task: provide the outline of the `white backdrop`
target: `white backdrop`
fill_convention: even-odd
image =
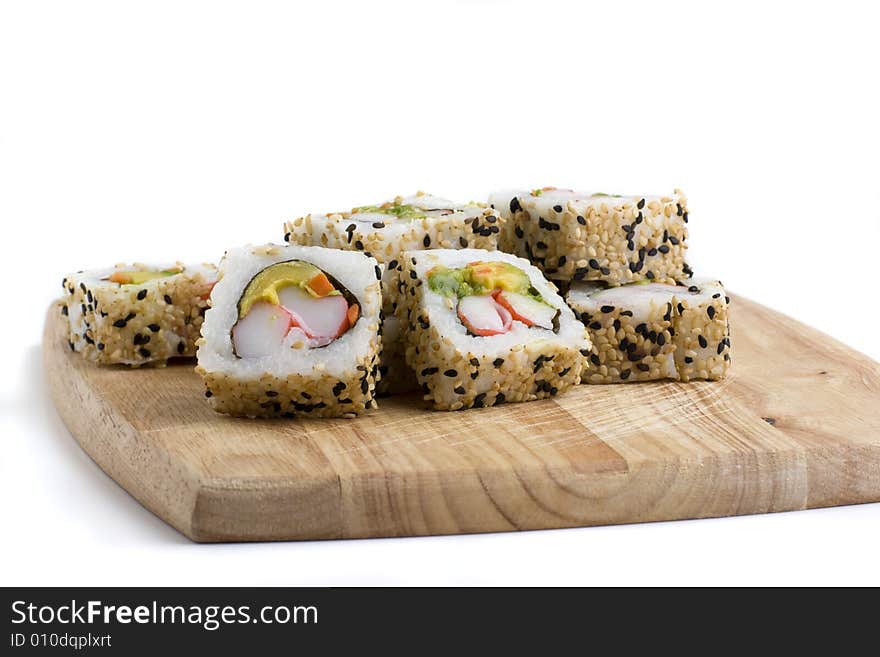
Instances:
[[[880,505],[757,517],[503,535],[265,545],[196,546],[154,518],[107,478],[75,445],[45,397],[38,344],[44,315],[65,272],[124,260],[215,259],[232,244],[281,239],[283,220],[312,210],[341,209],[420,189],[461,200],[481,199],[493,188],[553,185],[609,192],[664,193],[681,186],[690,197],[691,261],[698,274],[719,276],[732,290],[791,314],[879,360],[876,262],[880,233],[880,108],[878,14],[865,3],[741,3],[505,2],[195,3],[44,2],[0,3],[0,219],[7,298],[0,333],[6,352],[0,388],[3,448],[0,454],[0,505],[5,527],[0,545],[0,584],[198,584],[517,583],[522,584],[879,583]]]

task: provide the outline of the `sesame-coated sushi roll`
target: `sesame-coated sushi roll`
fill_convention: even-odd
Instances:
[[[285,416],[353,417],[374,406],[374,392],[379,373],[380,340],[379,336],[381,296],[376,261],[361,254],[316,247],[266,245],[228,250],[221,264],[219,280],[214,288],[199,343],[197,370],[206,383],[206,395],[215,410],[227,414],[254,417]]]
[[[216,277],[216,267],[210,264],[188,265],[179,263],[152,266],[141,263],[117,265],[107,269],[76,272],[65,277],[62,282],[65,293],[60,312],[68,317],[70,333],[69,342],[71,349],[80,353],[87,359],[103,365],[118,364],[138,366],[150,363],[162,366],[171,357],[192,357],[195,353],[195,345],[208,304],[207,300]]]
[[[592,348],[583,381],[587,383],[608,383],[670,379],[685,381],[696,379],[718,380],[725,376],[730,364],[730,345],[728,311],[729,300],[719,281],[690,281],[683,285],[649,283],[607,288],[598,283],[574,283],[567,295],[567,302],[590,331]]]
[[[497,193],[490,197],[490,205],[506,219],[500,238],[499,248],[526,258],[539,267],[549,279],[563,281],[598,280],[615,286],[644,280],[670,283],[690,277],[692,273],[685,261],[688,217],[686,198],[678,189],[669,197],[634,196],[615,196],[604,194],[588,194],[549,187],[530,191]]]
[[[286,222],[284,240],[292,244],[310,245],[365,252],[387,266],[385,310],[389,314],[394,313],[396,295],[387,283],[391,280],[401,253],[407,250],[447,248],[475,248],[495,250],[503,221],[498,213],[484,204],[475,203],[461,204],[420,192],[408,197],[397,197],[391,201],[375,205],[357,207],[348,212],[308,215]]]
[[[527,261],[506,253],[466,249],[456,250],[410,251],[405,253],[398,271],[401,300],[398,315],[404,323],[407,362],[416,374],[425,394],[437,410],[448,410],[495,405],[505,401],[526,401],[556,395],[579,383],[590,348],[587,332],[549,282]]]

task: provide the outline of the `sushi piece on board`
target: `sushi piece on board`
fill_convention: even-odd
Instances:
[[[549,279],[563,281],[600,280],[613,286],[645,280],[670,283],[690,277],[692,273],[686,261],[688,211],[685,196],[677,189],[672,196],[615,196],[604,194],[589,194],[549,187],[530,191],[502,192],[490,196],[490,205],[505,218],[498,248],[526,258],[541,269]]]
[[[149,363],[162,365],[171,357],[192,357],[195,353],[195,345],[208,304],[207,300],[216,277],[216,268],[213,264],[191,265],[178,262],[154,266],[141,263],[121,264],[105,269],[78,272],[65,277],[62,282],[65,293],[60,312],[68,317],[70,332],[69,342],[71,349],[80,353],[87,359],[103,365],[119,364],[137,366]]]
[[[380,340],[379,335],[381,297],[377,261],[358,253],[315,247],[269,245],[240,247],[227,252],[220,265],[220,276],[213,290],[199,342],[197,372],[203,377],[209,402],[216,411],[232,415],[258,417],[307,415],[314,417],[353,417],[374,406],[374,392],[379,373]]]
[[[408,197],[397,197],[391,201],[375,205],[357,207],[348,212],[324,214],[310,214],[287,222],[285,226],[285,241],[294,244],[319,246],[364,252],[387,266],[385,283],[390,282],[402,251],[441,248],[477,248],[495,250],[503,221],[498,213],[484,204],[475,203],[461,204],[420,192]],[[396,297],[393,290],[386,294],[385,309],[388,314],[393,314]]]
[[[718,380],[724,377],[730,365],[729,301],[720,282],[713,280],[693,280],[681,285],[649,283],[607,288],[598,283],[574,283],[567,295],[567,301],[575,313],[588,328],[593,346],[583,381],[587,383],[608,383],[670,379],[685,381],[700,379]]]
[[[538,399],[562,393],[579,382],[590,352],[590,344],[586,330],[540,271],[521,258],[497,251],[464,249],[458,250],[407,251],[397,271],[401,303],[397,315],[404,324],[406,339],[406,361],[415,372],[427,400],[438,410],[454,410]]]
[[[405,362],[405,344],[401,322],[395,315],[384,316],[381,335],[382,343],[382,352],[380,360],[380,368],[381,378],[377,385],[376,392],[379,396],[403,394],[419,390],[419,384],[412,369]]]

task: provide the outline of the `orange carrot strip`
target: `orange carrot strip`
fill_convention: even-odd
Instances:
[[[349,326],[353,326],[358,319],[359,315],[359,304],[352,304],[347,311],[347,315]]]
[[[108,280],[115,283],[122,284],[130,284],[132,280],[131,276],[129,274],[122,272],[114,272],[109,278]]]
[[[321,272],[308,281],[307,286],[319,297],[324,297],[331,293],[335,289],[325,274]]]

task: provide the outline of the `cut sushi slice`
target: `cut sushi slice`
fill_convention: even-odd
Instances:
[[[588,367],[583,379],[585,383],[607,383],[669,379],[687,381],[695,379],[717,380],[726,376],[731,360],[728,313],[728,299],[720,282],[711,279],[679,285],[657,284],[636,284],[607,288],[597,283],[574,283],[567,295],[567,302],[588,329],[593,343]]]
[[[198,371],[204,378],[210,403],[218,412],[247,416],[355,416],[374,405],[373,397],[379,374],[379,331],[381,298],[375,260],[356,253],[313,247],[264,245],[229,250],[221,264],[221,277],[211,294],[211,309],[207,312],[198,353]]]
[[[473,203],[461,204],[420,192],[407,197],[399,196],[388,202],[357,207],[350,211],[324,214],[310,214],[285,223],[285,241],[293,244],[322,246],[340,249],[362,251],[386,266],[384,281],[385,308],[386,314],[393,314],[399,291],[389,284],[394,278],[400,264],[402,251],[443,248],[464,248],[469,247],[494,250],[503,221],[499,213],[483,204]]]
[[[645,280],[670,283],[690,277],[692,273],[686,262],[688,212],[686,198],[678,189],[670,196],[624,196],[584,193],[550,187],[528,191],[499,192],[489,197],[490,206],[499,211],[505,220],[499,239],[499,248],[528,259],[552,279],[566,282],[596,280],[616,285]]]
[[[141,263],[121,264],[111,268],[79,272],[66,276],[62,283],[65,293],[60,312],[68,318],[70,347],[87,359],[102,365],[121,364],[135,367],[146,364],[164,365],[168,359],[195,355],[195,345],[217,271],[213,264],[187,265],[179,262],[174,264],[149,265]]]
[[[398,274],[402,293],[398,316],[406,330],[406,361],[415,372],[425,396],[440,411],[493,405],[504,402],[527,401],[560,394],[579,382],[591,347],[586,332],[551,284],[527,261],[505,253],[471,249],[453,250],[407,251]],[[521,318],[517,319],[497,297],[507,295],[507,302],[517,308]],[[550,309],[523,302],[511,295],[520,295]],[[553,318],[548,329],[542,325],[551,311]]]

